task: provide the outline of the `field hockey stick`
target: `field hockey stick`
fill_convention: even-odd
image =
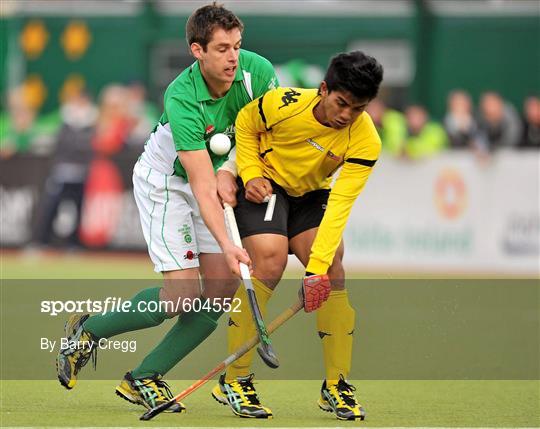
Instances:
[[[263,361],[271,368],[277,368],[279,365],[279,361],[272,347],[270,339],[258,304],[249,269],[244,263],[239,264],[241,275],[246,291],[255,326],[260,339],[260,345],[257,350]],[[225,216],[227,220],[233,241],[235,245],[242,248],[242,244],[235,217],[233,208],[225,202],[224,206]]]
[[[147,421],[169,408],[186,397],[205,384],[215,376],[235,361],[241,357],[259,343],[259,337],[255,336],[245,343],[208,373],[173,398],[166,402],[145,412],[140,418],[140,420]],[[303,308],[303,303],[299,300],[273,320],[268,327],[268,332],[272,333],[276,330]]]

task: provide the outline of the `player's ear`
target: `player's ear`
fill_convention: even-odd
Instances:
[[[320,94],[322,97],[326,97],[328,94],[328,89],[327,85],[325,81],[322,81],[320,85],[320,91],[319,89]]]
[[[191,52],[194,57],[198,60],[202,59],[202,55],[203,49],[201,45],[197,43],[192,43],[190,47]]]

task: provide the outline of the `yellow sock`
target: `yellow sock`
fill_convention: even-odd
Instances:
[[[242,301],[239,307],[239,312],[230,313],[228,332],[228,351],[230,355],[232,353],[251,338],[256,335],[256,331],[246,291],[244,286],[241,284],[236,293],[234,299],[238,298]],[[227,370],[226,375],[226,381],[229,382],[239,377],[249,375],[255,349],[253,349],[234,362]],[[266,305],[271,296],[273,291],[256,278],[252,278],[252,280],[260,310],[264,318],[266,314]]]
[[[322,341],[327,384],[337,383],[341,373],[346,379],[350,371],[352,355],[353,335],[355,320],[355,310],[350,306],[347,290],[331,291],[329,298],[321,307],[317,312],[317,327],[319,335]]]

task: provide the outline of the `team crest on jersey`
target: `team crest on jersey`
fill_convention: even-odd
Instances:
[[[342,161],[342,157],[339,156],[330,151],[328,151],[327,156],[328,157],[335,161],[340,162]]]
[[[236,132],[235,126],[236,125],[232,124],[231,125],[227,127],[223,133],[228,136],[231,140],[233,140],[235,136],[235,130]]]
[[[294,97],[298,97],[302,94],[298,92],[291,88],[290,90],[285,92],[283,97],[281,98],[284,104],[278,108],[280,109],[286,107],[290,104],[298,102],[298,99]]]
[[[179,231],[183,236],[184,242],[188,244],[192,243],[191,228],[188,224],[183,224],[181,229],[179,229]]]

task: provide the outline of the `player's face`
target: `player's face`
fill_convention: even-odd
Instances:
[[[336,90],[329,92],[325,82],[321,83],[321,92],[320,111],[323,124],[331,127],[335,129],[342,129],[352,124],[366,108],[370,100],[368,99],[358,99],[347,91],[342,91]]]
[[[242,39],[240,30],[237,28],[227,31],[221,28],[216,28],[213,33],[212,37],[205,50],[199,45],[195,43],[192,46],[192,51],[194,55],[200,62],[201,69],[206,80],[223,84],[231,84],[234,80],[238,66],[238,61]]]

